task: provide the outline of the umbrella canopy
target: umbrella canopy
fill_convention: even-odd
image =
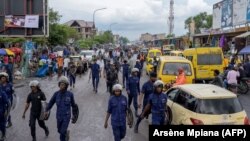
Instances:
[[[64,47],[60,46],[55,46],[57,47],[53,48],[54,53],[55,52],[59,51],[63,51],[64,49]]]
[[[240,55],[245,54],[250,54],[250,45],[248,46],[247,46],[241,50],[238,54],[242,54]]]
[[[7,54],[7,55],[14,56],[15,55],[14,52],[13,52],[10,50],[9,49],[5,49],[5,50]]]
[[[9,49],[16,54],[18,54],[22,53],[22,49],[17,47],[13,47]]]
[[[7,55],[7,53],[5,49],[0,49],[0,55]]]

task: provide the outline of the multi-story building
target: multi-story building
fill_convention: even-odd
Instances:
[[[148,33],[144,33],[146,34],[141,34],[140,41],[145,42],[152,41],[153,39],[152,35]]]
[[[96,29],[94,23],[92,22],[81,20],[72,20],[65,23],[65,25],[66,25],[76,29],[80,34],[82,37],[83,38],[87,38],[85,39],[93,37],[96,33]]]
[[[141,34],[140,41],[145,42],[147,42],[155,40],[160,40],[165,39],[166,35],[165,33],[160,34],[156,34],[144,33],[146,34]]]

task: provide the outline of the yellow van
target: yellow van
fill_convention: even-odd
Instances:
[[[195,75],[195,79],[196,81],[205,80],[212,80],[214,77],[214,70],[218,70],[221,72],[223,72],[224,64],[223,60],[224,58],[223,53],[221,48],[217,47],[202,47],[200,48],[196,48],[188,49],[184,50],[184,53],[183,53],[186,58],[191,61],[194,67]]]
[[[170,56],[177,56],[184,57],[183,52],[181,51],[170,51]]]
[[[152,70],[153,66],[153,64],[152,66],[153,62],[153,58],[156,56],[158,59],[161,55],[162,57],[162,52],[158,49],[153,49],[149,50],[147,55],[146,62],[147,66],[146,64],[146,71],[148,75]]]
[[[192,84],[195,78],[193,67],[191,62],[183,57],[175,56],[162,56],[159,61],[157,69],[157,77],[165,83],[165,84],[170,83],[176,80],[176,76],[178,75],[178,70],[179,68],[183,68],[185,72],[186,78],[186,83],[188,84]]]

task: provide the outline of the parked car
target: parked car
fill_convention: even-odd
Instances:
[[[70,59],[73,59],[73,61],[75,64],[76,67],[77,65],[77,69],[76,73],[79,74],[85,73],[87,71],[84,66],[85,65],[83,61],[81,61],[82,63],[82,69],[79,64],[79,59],[82,57],[79,55],[75,55],[77,56],[70,56]]]
[[[86,59],[88,66],[88,68],[91,64],[93,57],[94,51],[92,50],[83,50],[80,52],[80,56],[81,56],[83,60],[84,56],[85,55],[86,55]]]
[[[238,99],[235,94],[227,90],[217,86],[208,84],[188,84],[186,85],[182,85],[174,87],[168,90],[166,94],[168,95],[168,100],[167,102],[169,119],[171,124],[178,125],[249,125],[249,121],[246,113]]]

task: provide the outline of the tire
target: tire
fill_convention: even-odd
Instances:
[[[166,117],[166,125],[171,125],[173,116],[172,113],[172,111],[169,106],[167,106]]]
[[[249,88],[248,84],[244,81],[240,81],[240,83],[238,87],[238,92],[241,94],[247,94],[249,90]]]

